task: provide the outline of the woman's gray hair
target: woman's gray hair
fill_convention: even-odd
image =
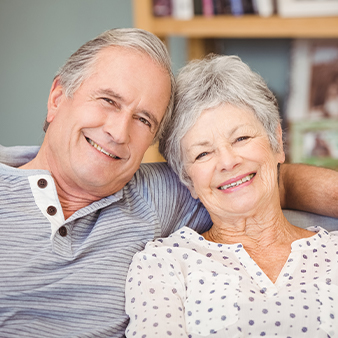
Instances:
[[[144,30],[133,28],[123,28],[119,29],[112,29],[104,32],[95,38],[87,42],[83,45],[74,53],[70,56],[66,62],[58,71],[55,77],[59,77],[60,83],[64,89],[66,96],[71,98],[76,91],[84,81],[92,75],[93,68],[97,60],[98,53],[106,47],[115,46],[134,49],[146,54],[167,72],[170,77],[171,85],[171,93],[170,100],[165,113],[155,137],[154,142],[158,139],[167,125],[171,118],[173,106],[175,86],[175,79],[171,69],[171,60],[168,52],[165,46],[160,39],[151,33]],[[48,127],[48,122],[45,121],[44,132]]]
[[[255,73],[237,56],[208,55],[204,60],[193,60],[180,71],[176,81],[175,105],[171,123],[160,140],[159,148],[160,152],[185,185],[190,187],[191,181],[184,168],[184,158],[181,146],[181,140],[197,121],[203,111],[225,104],[230,104],[237,107],[249,108],[264,127],[267,133],[271,147],[276,152],[281,151],[276,130],[281,121],[279,115],[277,100],[264,81],[259,75]]]

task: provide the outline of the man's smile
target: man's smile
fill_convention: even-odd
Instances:
[[[96,149],[102,153],[106,155],[115,159],[121,159],[121,158],[108,152],[105,150],[100,146],[93,141],[87,137],[86,138],[87,142],[91,145]]]

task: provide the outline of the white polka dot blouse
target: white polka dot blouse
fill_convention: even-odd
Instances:
[[[126,281],[126,311],[130,318],[130,322],[126,332],[126,337],[175,337],[290,337],[294,338],[305,337],[338,337],[338,232],[329,232],[319,227],[308,228],[316,233],[313,237],[293,241],[290,255],[277,280],[274,284],[250,257],[241,244],[226,245],[210,242],[194,231],[186,227],[177,231],[168,238],[159,239],[147,244],[145,250],[135,255]]]

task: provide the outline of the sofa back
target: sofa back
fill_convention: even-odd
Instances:
[[[329,231],[338,230],[338,218],[334,218],[315,214],[301,211],[292,210],[285,209],[283,212],[288,221],[292,224],[299,227],[304,228],[317,225],[320,226]]]

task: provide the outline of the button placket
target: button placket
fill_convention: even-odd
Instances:
[[[67,242],[67,238],[69,234],[69,230],[67,227],[67,237],[61,237],[59,230],[65,223],[65,221],[61,206],[53,179],[49,174],[41,174],[41,173],[37,175],[32,175],[28,177],[31,189],[36,205],[47,219],[50,224],[51,228],[51,235],[50,237],[53,242],[55,235],[65,243]],[[65,232],[60,231],[64,234]]]

